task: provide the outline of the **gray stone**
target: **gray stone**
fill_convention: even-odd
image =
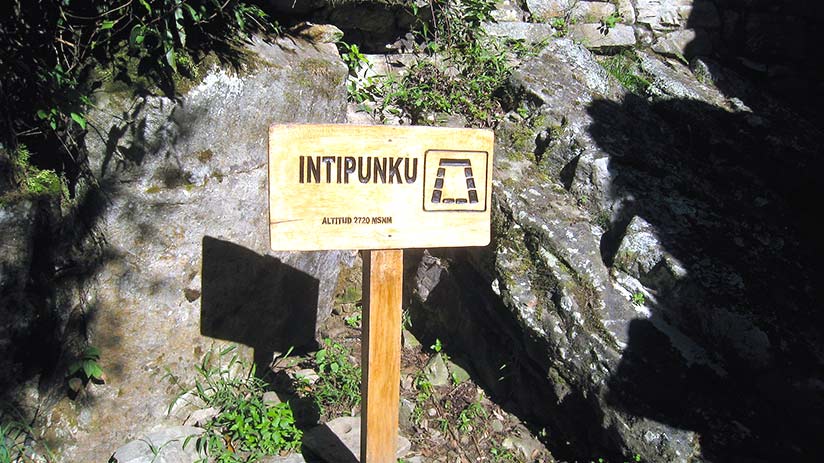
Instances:
[[[542,23],[510,22],[500,22],[496,23],[484,23],[482,27],[485,32],[492,36],[524,41],[527,43],[537,43],[551,38],[556,32],[554,28],[548,24]]]
[[[342,417],[331,420],[327,423],[311,429],[304,434],[303,445],[312,453],[327,463],[352,463],[360,460],[361,417]],[[399,435],[396,453],[397,458],[402,458],[410,451],[411,443],[407,438]]]
[[[0,262],[0,294],[22,290],[28,278],[33,250],[33,234],[36,218],[36,203],[32,200],[26,198],[0,203],[0,236],[4,237],[0,246]]]
[[[623,48],[629,48],[635,45],[636,41],[634,30],[632,26],[621,24],[616,24],[613,28],[608,28],[600,24],[572,24],[569,29],[569,34],[572,39],[582,44],[587,48],[594,51],[610,51]]]
[[[519,436],[515,437],[507,437],[502,442],[502,446],[507,449],[516,451],[521,456],[528,461],[534,461],[544,448],[544,446],[536,439],[527,433],[519,433]]]
[[[450,380],[447,365],[440,353],[437,353],[428,361],[423,370],[424,373],[429,382],[434,386],[443,386],[448,385]]]
[[[674,257],[665,251],[657,237],[653,226],[641,218],[636,216],[630,222],[614,258],[614,265],[619,269],[643,282],[648,287],[656,289],[668,289],[674,287],[680,279],[686,276],[686,271],[681,263]]]
[[[402,332],[402,344],[404,349],[418,349],[421,345],[419,341],[412,333],[405,329]]]
[[[656,52],[666,56],[683,57],[698,55],[706,55],[712,51],[712,44],[711,40],[705,32],[689,29],[685,29],[667,33],[661,37],[653,44],[652,49]]]
[[[640,51],[636,53],[640,60],[640,67],[650,78],[651,84],[647,91],[650,95],[663,99],[670,99],[674,98],[703,101],[713,105],[724,106],[726,98],[712,85],[712,81],[701,82],[684,63],[679,60],[671,60],[665,63],[658,59],[653,55]]]
[[[545,21],[551,18],[565,16],[571,9],[573,5],[573,0],[527,0],[526,3],[527,8],[531,16],[533,21]]]
[[[496,433],[500,433],[504,431],[504,425],[501,420],[497,419],[493,419],[490,424],[491,429]]]
[[[344,33],[336,26],[328,24],[315,24],[308,22],[304,22],[290,28],[290,33],[294,34],[310,42],[317,43],[338,43],[343,37]]]
[[[199,457],[195,447],[195,438],[205,431],[201,428],[186,426],[177,426],[162,429],[147,434],[141,438],[130,442],[116,450],[112,456],[111,461],[118,463],[194,463]]]
[[[571,10],[569,17],[572,21],[588,23],[597,23],[603,19],[616,13],[617,11],[616,5],[610,3],[595,1],[578,1]]]
[[[495,9],[490,14],[495,21],[502,22],[519,22],[524,20],[526,15],[519,5],[517,1],[513,0],[498,0],[495,5]]]
[[[447,367],[450,375],[450,380],[458,383],[462,383],[469,380],[470,376],[468,372],[462,367],[453,362],[450,358],[447,362]]]
[[[445,270],[441,264],[440,259],[432,256],[429,251],[425,251],[421,258],[421,265],[418,266],[415,277],[415,290],[416,294],[421,300],[426,301],[431,291],[433,290],[440,280],[441,273]]]
[[[95,223],[102,235],[107,257],[83,285],[97,315],[88,324],[89,342],[103,349],[103,366],[117,390],[105,386],[95,399],[91,422],[78,433],[78,438],[62,452],[67,461],[96,461],[114,433],[136,433],[140,426],[167,421],[166,408],[177,391],[156,386],[167,367],[187,385],[196,373],[192,367],[217,340],[242,344],[237,353],[249,359],[254,353],[265,358],[299,343],[314,343],[317,327],[329,316],[340,267],[353,263],[353,252],[270,253],[266,177],[268,125],[278,122],[345,122],[347,69],[332,44],[312,44],[298,38],[280,38],[274,44],[255,39],[248,45],[254,61],[248,68],[204,70],[204,79],[176,101],[162,96],[134,96],[105,88],[94,92],[95,108],[88,113],[88,122],[97,128],[85,137],[92,168],[105,197]],[[202,297],[190,302],[184,295],[184,288],[198,288]],[[71,415],[60,418],[70,423]]]
[[[632,0],[616,0],[617,12],[621,15],[623,23],[630,25],[635,24],[636,20],[636,15]]]
[[[294,453],[284,456],[267,456],[262,458],[256,461],[262,463],[305,463],[306,460],[304,458],[301,454]]]
[[[414,433],[414,426],[413,413],[416,405],[411,401],[401,397],[399,412],[399,427],[402,432]]]
[[[267,391],[262,395],[262,400],[264,404],[270,407],[280,404],[282,401],[277,393],[273,391]]]
[[[679,11],[681,7],[692,5],[692,0],[637,0],[635,4],[636,14],[636,22],[644,24],[657,31],[668,31],[680,28],[684,22]]]
[[[208,422],[218,415],[219,411],[218,409],[213,407],[203,409],[199,409],[191,413],[184,423],[184,426],[195,426],[202,427]]]

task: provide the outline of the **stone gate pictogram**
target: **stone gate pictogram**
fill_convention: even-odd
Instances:
[[[477,203],[478,197],[470,159],[449,159],[445,158],[440,160],[431,199],[432,203],[456,204]],[[444,180],[447,168],[462,168],[466,181],[467,197],[454,198],[448,197],[443,197],[443,192]]]
[[[482,212],[486,210],[487,190],[487,152],[476,151],[428,150],[425,155],[424,166],[424,190],[423,207],[424,211]]]

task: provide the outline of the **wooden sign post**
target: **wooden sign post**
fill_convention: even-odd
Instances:
[[[400,126],[274,125],[269,129],[269,187],[271,248],[277,251],[355,249],[363,250],[363,290],[361,461],[371,463],[395,463],[397,441],[400,372],[403,248],[482,246],[490,241],[490,216],[493,132],[486,130]]]

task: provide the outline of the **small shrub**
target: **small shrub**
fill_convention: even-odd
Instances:
[[[202,457],[199,462],[214,461],[224,463],[255,462],[265,456],[295,450],[300,446],[302,431],[297,429],[291,408],[288,403],[281,403],[271,406],[263,402],[263,394],[268,386],[265,381],[255,376],[255,367],[240,359],[236,352],[236,346],[230,346],[218,352],[210,351],[205,354],[196,368],[198,375],[193,388],[184,390],[179,397],[191,392],[208,406],[218,409],[219,413],[209,422],[204,425],[205,432],[194,438],[196,449]],[[178,382],[172,375],[173,383]],[[170,405],[169,410],[174,406],[175,402]],[[184,445],[190,443],[188,438]]]
[[[470,430],[478,418],[487,418],[487,412],[479,402],[473,402],[464,408],[460,413],[458,417],[458,428],[463,434]]]
[[[93,346],[87,346],[77,361],[69,365],[67,373],[70,388],[73,392],[77,393],[91,381],[102,382],[106,379],[102,368],[99,363],[100,357],[100,353],[99,349]]]
[[[315,354],[315,361],[319,378],[311,387],[311,394],[322,413],[331,410],[344,411],[349,413],[360,404],[361,368],[355,365],[349,359],[350,352],[343,346],[327,338],[324,342],[325,347]]]
[[[56,460],[48,448],[42,443],[36,441],[31,428],[20,415],[13,409],[3,406],[0,410],[0,463],[44,462],[48,463]]]

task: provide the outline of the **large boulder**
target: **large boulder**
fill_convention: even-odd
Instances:
[[[551,42],[543,52],[519,66],[511,82],[535,112],[527,118],[513,114],[497,129],[492,247],[473,252],[431,252],[408,277],[420,303],[413,315],[412,327],[462,346],[478,378],[515,410],[546,426],[553,455],[571,460],[606,455],[640,456],[644,461],[726,461],[737,458],[765,461],[787,458],[800,461],[822,450],[813,430],[820,428],[823,405],[819,375],[824,362],[821,316],[816,307],[822,252],[808,212],[821,193],[817,183],[822,132],[752,91],[739,94],[748,104],[721,92],[705,79],[701,83],[686,67],[645,53],[637,55],[652,82],[646,99],[627,92],[581,46],[564,39]],[[718,72],[712,77],[737,82],[735,75]]]
[[[199,357],[217,340],[243,344],[260,368],[267,366],[274,352],[315,343],[315,329],[330,312],[339,269],[353,258],[352,252],[269,253],[267,158],[268,125],[275,123],[344,122],[346,115],[345,68],[333,44],[314,44],[286,36],[271,44],[255,39],[245,53],[247,61],[238,71],[216,66],[206,72],[202,81],[177,100],[161,96],[135,96],[106,86],[94,94],[95,108],[87,117],[92,128],[86,141],[100,199],[93,215],[105,258],[89,277],[83,289],[90,345],[99,346],[106,384],[90,384],[79,401],[57,406],[48,418],[53,427],[72,434],[55,436],[66,461],[102,461],[110,456],[113,442],[122,441],[147,425],[180,419],[166,416],[167,407],[179,392],[164,379],[167,370],[179,376],[182,385],[189,384]]]

